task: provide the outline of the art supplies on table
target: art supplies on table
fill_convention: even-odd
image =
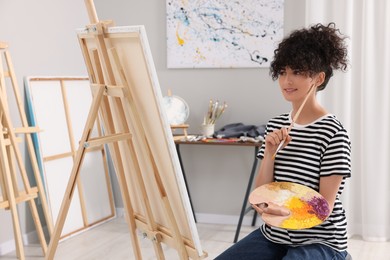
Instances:
[[[227,106],[226,102],[220,103],[218,100],[214,102],[212,99],[210,99],[208,109],[206,114],[204,117],[203,125],[214,125],[216,122],[222,115],[227,107]]]
[[[238,142],[241,140],[238,138],[219,138],[221,139],[213,138],[207,138],[202,140],[203,142],[212,143],[233,143]]]

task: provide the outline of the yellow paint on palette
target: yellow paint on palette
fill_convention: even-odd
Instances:
[[[293,197],[287,201],[284,205],[290,210],[290,214],[289,218],[283,221],[281,225],[282,228],[291,229],[303,229],[308,227],[312,227],[318,225],[322,223],[322,220],[318,218],[310,205],[303,201],[298,197]]]

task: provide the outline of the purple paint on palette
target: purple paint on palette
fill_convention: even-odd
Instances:
[[[329,206],[327,202],[324,198],[315,196],[306,202],[310,205],[314,212],[313,212],[317,217],[323,221],[326,219],[329,214],[330,208],[329,210]]]

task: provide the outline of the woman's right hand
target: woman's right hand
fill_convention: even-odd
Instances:
[[[291,140],[292,139],[288,132],[287,128],[280,128],[282,129],[274,130],[274,131],[267,134],[265,138],[265,148],[267,152],[268,153],[272,155],[275,153],[280,143],[284,140],[285,140],[283,145],[282,148],[284,148]]]

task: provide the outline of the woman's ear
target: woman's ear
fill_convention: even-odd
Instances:
[[[317,74],[316,81],[316,86],[318,86],[322,85],[325,80],[325,72],[321,72]]]

